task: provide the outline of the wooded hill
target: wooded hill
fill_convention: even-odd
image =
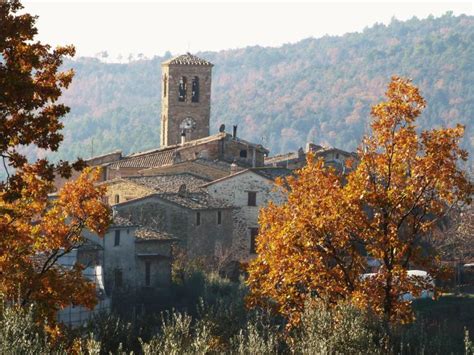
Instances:
[[[456,17],[449,13],[439,18],[414,19],[404,22],[394,20],[387,26],[379,24],[358,33],[309,39],[275,48],[266,48],[257,46],[225,51],[195,53],[214,63],[211,129],[214,133],[223,122],[230,132],[232,124],[238,124],[240,137],[266,145],[273,154],[297,149],[308,141],[332,145],[348,150],[354,150],[366,130],[371,106],[381,100],[391,75],[409,76],[421,90],[429,105],[419,121],[423,128],[454,125],[457,121],[467,126],[463,146],[474,154],[474,17],[465,15]],[[76,75],[70,88],[62,98],[72,109],[65,121],[65,141],[57,157],[73,159],[77,156],[87,157],[121,148],[125,153],[159,147],[161,80],[161,62],[172,55],[168,56],[137,60],[124,64],[106,64],[94,58],[80,58],[67,62],[65,67],[74,67]]]

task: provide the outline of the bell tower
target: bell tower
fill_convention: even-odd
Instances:
[[[192,54],[188,53],[170,59],[162,63],[162,96],[161,139],[161,147],[164,147],[181,143],[183,139],[186,141],[193,140],[209,136],[210,112],[211,88],[212,70],[213,64]]]

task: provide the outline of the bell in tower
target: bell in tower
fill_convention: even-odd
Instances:
[[[162,63],[162,106],[161,129],[161,146],[164,147],[172,145],[180,144],[182,132],[185,131],[186,141],[202,138],[209,136],[210,112],[211,88],[212,70],[213,64],[192,54],[188,53],[173,58]]]

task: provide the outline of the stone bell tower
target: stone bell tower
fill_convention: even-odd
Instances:
[[[209,136],[211,88],[212,63],[188,53],[173,58],[162,63],[162,106],[161,129],[161,146],[164,147],[181,143],[183,140],[187,141],[201,138]]]

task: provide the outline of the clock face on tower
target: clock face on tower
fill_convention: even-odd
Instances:
[[[191,130],[191,131],[195,129],[196,127],[196,123],[194,119],[190,117],[187,117],[182,121],[180,125],[180,129],[185,130]]]

